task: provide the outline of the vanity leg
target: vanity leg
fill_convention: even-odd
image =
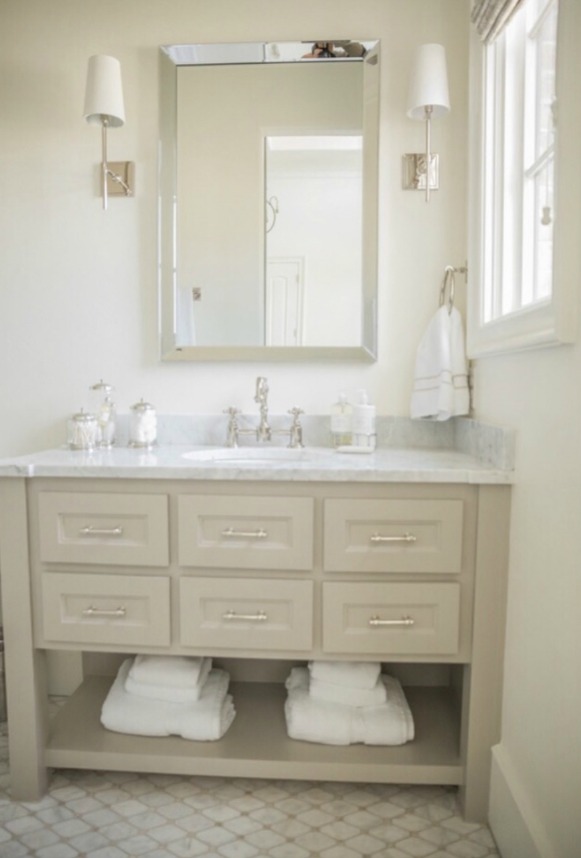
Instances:
[[[47,770],[43,763],[47,734],[47,707],[45,653],[34,648],[32,625],[32,610],[27,523],[26,487],[24,479],[8,478],[0,480],[0,578],[2,597],[4,631],[11,789],[11,799],[32,801],[40,798],[47,788]]]
[[[462,715],[462,756],[465,767],[465,780],[459,792],[464,815],[467,820],[486,823],[488,816],[492,746],[499,742],[500,736],[505,630],[510,508],[510,488],[502,486],[480,486],[479,497],[475,575],[472,662],[464,668]]]

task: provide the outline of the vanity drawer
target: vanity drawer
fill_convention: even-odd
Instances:
[[[180,640],[182,645],[214,649],[286,650],[305,651],[311,649],[313,636],[313,585],[311,581],[219,578],[181,578],[180,583]]]
[[[324,583],[323,588],[323,649],[325,653],[376,654],[386,658],[390,655],[452,655],[458,652],[459,638],[460,584],[452,583]]]
[[[461,500],[366,500],[326,499],[324,510],[324,568],[329,572],[410,572],[459,573],[461,569],[463,505]]]
[[[47,573],[42,578],[42,631],[45,642],[73,642],[81,644],[165,646],[170,645],[170,582],[168,577],[89,574]]]
[[[236,496],[205,497],[193,495],[179,496],[178,540],[178,563],[183,566],[235,568],[244,569],[276,569],[311,570],[313,562],[313,500],[309,498],[257,497],[244,495]]]
[[[168,504],[166,495],[152,495],[96,493],[41,492],[38,499],[39,517],[40,560],[48,562],[117,565],[164,566],[169,563],[168,533]]]

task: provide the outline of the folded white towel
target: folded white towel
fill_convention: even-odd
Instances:
[[[315,679],[311,676],[309,684],[309,693],[312,699],[352,706],[357,708],[380,705],[386,702],[387,698],[386,686],[379,677],[374,687],[370,689],[356,688],[340,685]]]
[[[395,678],[383,674],[381,680],[386,687],[387,701],[383,705],[361,708],[341,705],[313,699],[309,693],[309,677],[306,668],[293,668],[286,683],[288,694],[285,704],[285,714],[288,734],[292,739],[334,745],[348,745],[358,743],[369,745],[400,745],[414,738],[413,718],[400,684]]]
[[[132,664],[129,672],[130,680],[159,687],[184,688],[191,688],[203,683],[211,668],[212,662],[210,658],[175,656],[137,655]]]
[[[212,662],[211,658],[203,658],[196,684],[191,686],[179,685],[172,686],[161,684],[154,684],[146,680],[135,679],[133,675],[133,665],[125,681],[125,690],[129,693],[143,698],[178,703],[187,703],[199,700],[207,678],[211,670]]]
[[[178,735],[190,740],[209,741],[220,739],[229,728],[235,717],[235,711],[231,695],[227,694],[230,675],[218,668],[211,671],[204,685],[200,699],[192,703],[173,703],[151,699],[145,706],[142,699],[127,692],[124,687],[132,662],[129,658],[123,663],[102,707],[101,722],[107,729],[117,732],[148,736],[161,736]]]
[[[337,685],[358,689],[371,689],[375,687],[381,671],[381,664],[369,662],[311,661],[308,666],[312,679],[319,680]]]
[[[458,309],[443,304],[432,318],[420,343],[417,351],[414,381],[411,399],[410,413],[413,419],[423,418],[443,421],[455,416],[465,415],[469,414],[469,395],[467,367],[462,319]]]

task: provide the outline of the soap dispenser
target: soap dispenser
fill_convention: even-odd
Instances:
[[[358,400],[353,409],[353,444],[358,447],[375,449],[376,443],[376,411],[375,406],[371,405],[368,400],[368,396],[365,390],[358,391]]]
[[[332,406],[331,413],[330,424],[332,443],[335,448],[342,446],[347,446],[352,444],[352,422],[353,410],[352,405],[348,402],[346,393],[341,392],[338,397],[338,401]]]

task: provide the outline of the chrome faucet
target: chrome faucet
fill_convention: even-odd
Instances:
[[[227,428],[226,446],[231,447],[238,447],[239,435],[253,435],[258,442],[270,442],[273,435],[286,434],[289,439],[288,447],[299,448],[303,447],[302,427],[299,416],[304,413],[301,408],[292,408],[288,412],[293,418],[290,428],[280,428],[272,429],[269,422],[268,405],[268,397],[269,387],[267,378],[260,376],[256,378],[255,401],[259,406],[260,419],[255,427],[241,428],[238,421],[239,409],[230,406],[223,412],[229,416]]]
[[[271,428],[268,422],[268,394],[269,390],[267,378],[259,376],[256,380],[256,389],[254,401],[259,404],[260,416],[260,420],[256,432],[258,441],[271,441]]]

